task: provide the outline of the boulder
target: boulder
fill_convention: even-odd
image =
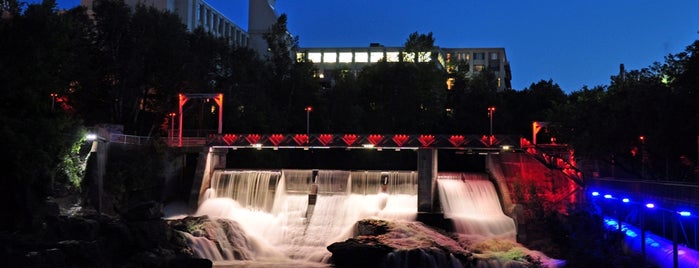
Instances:
[[[351,238],[343,242],[337,242],[330,245],[326,248],[333,254],[332,259],[336,267],[379,267],[385,256],[394,249],[371,238]]]
[[[126,212],[122,213],[122,217],[128,220],[134,221],[157,220],[163,218],[163,208],[162,204],[154,201],[150,201],[141,203],[129,208]]]

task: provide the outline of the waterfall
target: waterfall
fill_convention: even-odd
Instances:
[[[438,180],[439,198],[446,218],[452,219],[454,223],[456,231],[463,234],[474,235],[479,235],[489,237],[500,237],[515,240],[516,232],[514,221],[503,213],[496,190],[485,174],[460,174],[440,174]]]
[[[216,170],[212,177],[209,198],[226,197],[237,201],[241,206],[255,210],[270,211],[272,208],[278,181],[280,176],[280,172],[268,171],[242,171]]]
[[[211,183],[210,198],[204,201],[197,211],[197,215],[205,215],[217,219],[227,219],[239,223],[242,230],[256,247],[251,255],[253,259],[268,258],[276,258],[280,255],[290,259],[300,259],[322,263],[327,262],[331,254],[326,248],[329,244],[347,239],[352,235],[354,225],[358,220],[366,218],[376,218],[392,220],[415,220],[417,216],[417,172],[403,171],[382,172],[378,171],[302,170],[262,171],[242,171],[220,170],[215,172]],[[220,257],[209,247],[218,246],[197,237],[189,237],[188,240],[199,256],[216,260],[231,260],[231,254],[220,253]],[[310,202],[312,189],[316,189],[315,203]]]

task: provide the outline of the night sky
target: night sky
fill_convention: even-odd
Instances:
[[[656,62],[663,62],[666,55],[679,53],[699,37],[699,0],[658,1],[654,0],[603,0],[567,1],[551,0],[529,1],[472,1],[468,0],[426,1],[409,0],[395,1],[360,0],[349,1],[343,0],[277,0],[276,5],[277,14],[287,13],[289,31],[300,38],[301,47],[348,47],[367,46],[371,43],[380,43],[386,46],[402,46],[411,32],[433,33],[437,47],[504,47],[512,69],[513,89],[521,90],[538,81],[551,79],[567,92],[579,90],[584,84],[590,87],[610,84],[610,76],[618,74],[620,64],[624,64],[627,70],[645,68]],[[247,29],[247,14],[248,0],[208,0],[210,4],[244,29]],[[70,8],[79,4],[80,0],[58,0],[59,8]]]

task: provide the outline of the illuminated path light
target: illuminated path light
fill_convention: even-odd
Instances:
[[[645,244],[647,258],[661,267],[673,267],[673,242],[660,236],[647,232],[645,234],[645,242],[644,240],[640,229],[634,226],[622,222],[621,229],[625,236],[625,242],[628,247],[637,252],[641,252],[643,244]],[[699,267],[699,251],[694,250],[685,246],[678,245],[678,267]],[[610,218],[605,218],[605,223],[608,228],[616,229],[619,223],[615,220]]]
[[[687,217],[688,217],[692,215],[691,212],[687,211],[679,211],[677,212],[680,216]]]
[[[696,225],[697,217],[693,215],[691,211],[685,208],[677,209],[678,204],[681,208],[688,205],[674,202],[667,202],[659,204],[642,198],[634,199],[639,201],[633,201],[629,197],[617,198],[613,196],[622,196],[626,194],[615,191],[606,192],[597,190],[589,192],[592,197],[602,196],[607,201],[598,204],[603,207],[613,208],[611,215],[606,215],[604,220],[607,228],[614,228],[625,234],[625,243],[633,250],[640,253],[651,261],[662,267],[699,267],[699,252],[690,246],[696,247]],[[643,215],[645,210],[658,216],[662,213],[662,231],[665,236],[665,218],[669,214],[670,227],[672,234],[672,239],[653,234],[647,228]],[[640,229],[622,221],[624,211],[624,207],[633,210],[629,205],[634,204],[639,206],[640,221],[636,223],[645,229]],[[690,242],[685,226],[693,221],[694,230],[688,233],[694,236],[694,243]],[[679,228],[682,232],[689,246],[680,244],[677,234]],[[620,203],[612,202],[619,199]]]

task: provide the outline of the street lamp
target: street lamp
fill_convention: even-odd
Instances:
[[[493,106],[487,108],[490,121],[490,137],[492,137],[493,133],[493,114],[495,110],[495,107]]]
[[[170,122],[171,128],[170,132],[168,136],[169,136],[169,143],[170,147],[174,138],[174,118],[176,115],[176,113],[172,112],[167,115],[170,117]]]
[[[307,115],[306,126],[306,134],[309,135],[310,117],[310,113],[312,110],[313,109],[312,106],[308,106],[303,110],[305,110]]]
[[[52,111],[54,108],[56,99],[58,96],[58,94],[56,93],[50,93],[50,96],[52,100]]]

